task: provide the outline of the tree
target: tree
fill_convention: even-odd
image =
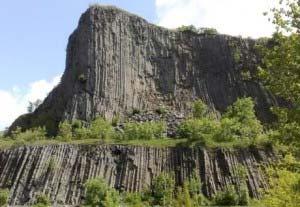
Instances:
[[[279,207],[285,206],[286,207],[290,207],[299,206],[300,200],[300,163],[296,161],[296,160],[292,155],[288,154],[284,158],[279,165],[274,167],[270,167],[266,170],[269,177],[269,181],[270,187],[266,192],[262,200],[258,202],[259,204],[258,206]]]
[[[72,139],[72,125],[67,121],[63,121],[65,122],[61,122],[59,125],[57,138],[64,141],[71,141]]]
[[[175,181],[172,175],[165,173],[161,173],[161,174],[153,179],[152,188],[152,193],[154,198],[158,205],[167,206],[171,205],[174,197]]]
[[[37,100],[33,102],[29,101],[29,106],[28,104],[27,110],[30,114],[31,113],[35,111],[35,109],[37,109],[42,102],[40,99],[37,99]]]
[[[297,0],[279,0],[280,6],[271,10],[270,18],[276,27],[276,31],[267,46],[259,46],[263,56],[262,63],[258,70],[261,78],[268,89],[273,92],[276,96],[281,97],[290,102],[289,108],[274,108],[273,110],[278,116],[279,122],[277,126],[276,126],[279,130],[280,135],[278,137],[286,144],[288,143],[292,145],[299,144],[299,140],[300,136],[297,132],[300,127],[300,17],[300,2]]]
[[[228,107],[226,113],[222,116],[221,125],[221,139],[233,139],[229,137],[234,137],[240,139],[254,139],[263,132],[263,127],[260,122],[255,115],[254,104],[253,100],[250,98],[241,98],[236,101],[233,105]]]
[[[118,207],[120,203],[120,199],[119,194],[116,190],[108,186],[108,184],[101,178],[95,178],[87,181],[85,185],[86,191],[86,195],[85,204],[92,207]]]

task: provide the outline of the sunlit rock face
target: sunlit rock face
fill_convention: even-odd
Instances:
[[[207,196],[211,196],[219,190],[224,189],[226,185],[235,185],[241,182],[238,177],[238,170],[243,165],[246,171],[246,182],[251,197],[259,198],[261,190],[268,188],[267,179],[263,176],[260,166],[262,165],[266,166],[276,161],[276,157],[271,149],[266,149],[248,148],[241,150],[227,150],[223,149],[207,150],[200,148],[149,148],[147,147],[96,145],[91,146],[87,145],[78,146],[74,145],[52,145],[48,146],[22,147],[10,150],[0,150],[0,187],[10,189],[11,196],[9,202],[11,206],[22,205],[29,205],[34,203],[37,195],[46,194],[51,199],[53,206],[65,204],[72,205],[78,205],[84,202],[85,195],[84,184],[89,178],[102,177],[113,187],[121,191],[138,192],[150,186],[153,178],[164,171],[174,174],[177,185],[182,185],[184,180],[193,174],[201,178],[202,186],[202,192]]]
[[[133,109],[154,110],[160,106],[164,106],[171,110],[185,114],[189,111],[191,100],[201,99],[213,109],[222,112],[239,97],[253,97],[256,103],[257,116],[263,121],[269,121],[271,117],[268,110],[269,106],[277,104],[275,100],[261,85],[255,78],[255,72],[258,60],[255,50],[255,40],[245,39],[223,35],[198,34],[188,31],[182,32],[174,30],[169,30],[149,23],[145,20],[137,16],[116,8],[108,6],[92,6],[81,16],[78,27],[70,37],[67,48],[66,67],[61,82],[49,95],[44,102],[33,114],[25,115],[15,121],[10,130],[18,126],[25,128],[46,125],[50,134],[55,134],[59,121],[67,119],[77,119],[89,121],[98,115],[110,118],[117,114],[124,116]]]

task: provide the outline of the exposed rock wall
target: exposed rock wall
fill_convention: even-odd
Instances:
[[[155,110],[161,105],[165,106],[170,109],[181,113],[187,113],[191,101],[200,98],[212,108],[222,112],[239,97],[252,96],[256,102],[257,114],[262,121],[270,120],[269,106],[277,104],[276,100],[253,78],[258,60],[254,47],[256,41],[249,39],[245,39],[223,35],[196,34],[191,32],[181,32],[156,26],[137,16],[111,6],[93,6],[86,11],[80,19],[78,27],[70,37],[67,50],[66,68],[60,84],[51,92],[44,102],[33,114],[25,115],[16,120],[10,129],[20,126],[27,128],[34,126],[46,125],[50,133],[55,133],[58,123],[65,119],[79,119],[88,121],[99,115],[103,115],[110,119],[114,114],[124,115],[134,108],[145,110]],[[250,71],[250,77],[242,76],[243,71]]]
[[[253,148],[238,150],[224,150],[220,149],[207,151],[201,148],[189,149],[191,148],[165,148],[167,149],[126,146],[116,146],[102,145],[94,146],[84,145],[80,146],[70,145],[54,145],[50,146],[22,147],[14,149],[0,151],[0,188],[11,188],[11,193],[10,204],[15,205],[33,203],[37,194],[42,193],[49,195],[54,204],[69,204],[71,205],[80,204],[84,198],[84,190],[83,185],[88,178],[100,176],[105,178],[111,186],[121,190],[132,191],[139,191],[149,186],[153,177],[157,176],[163,171],[174,172],[177,184],[181,184],[183,180],[194,172],[201,178],[203,185],[203,193],[210,196],[218,190],[222,189],[225,185],[239,182],[235,177],[235,172],[239,163],[247,168],[247,184],[251,197],[259,197],[259,189],[267,187],[266,181],[259,169],[260,164],[267,165],[275,161],[276,157],[271,150],[261,150]]]

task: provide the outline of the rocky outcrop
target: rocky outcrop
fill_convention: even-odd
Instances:
[[[58,123],[62,120],[80,119],[88,122],[99,114],[109,118],[117,114],[124,116],[133,109],[148,110],[156,110],[160,105],[177,112],[187,114],[190,102],[196,99],[201,99],[208,104],[211,108],[222,112],[239,97],[250,96],[254,98],[258,117],[263,121],[270,120],[269,106],[277,104],[276,100],[256,81],[254,76],[258,59],[255,49],[255,40],[216,34],[198,34],[188,31],[170,30],[156,26],[137,16],[111,6],[92,6],[81,16],[78,27],[70,37],[67,50],[66,68],[60,83],[49,95],[41,106],[32,114],[25,115],[16,120],[10,129],[11,130],[18,126],[25,128],[45,125],[51,134],[55,133]]]
[[[109,184],[117,189],[134,192],[147,188],[151,184],[151,180],[163,171],[174,173],[177,185],[182,184],[185,179],[195,172],[201,178],[202,184],[202,190],[205,195],[210,196],[218,190],[223,189],[225,185],[234,184],[240,182],[235,175],[239,165],[243,165],[246,169],[246,180],[250,195],[253,197],[259,197],[259,189],[268,187],[266,181],[263,175],[260,171],[260,165],[267,165],[276,161],[276,157],[271,149],[265,149],[249,148],[241,150],[228,150],[222,149],[208,150],[201,148],[152,148],[128,146],[108,145],[52,145],[48,146],[43,146],[21,147],[13,149],[0,151],[0,188],[9,188],[11,193],[10,202],[11,205],[28,205],[34,202],[36,195],[42,193],[48,195],[54,204],[63,204],[76,205],[82,203],[84,196],[84,184],[87,179],[95,177],[102,177],[106,179]]]

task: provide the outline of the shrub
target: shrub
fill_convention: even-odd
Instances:
[[[0,206],[4,206],[7,205],[9,196],[9,190],[7,189],[1,189],[0,192]]]
[[[239,200],[238,195],[234,188],[234,186],[229,186],[223,191],[221,191],[217,192],[214,198],[214,203],[215,205],[224,206],[235,206],[239,204]]]
[[[254,103],[251,98],[241,98],[243,99],[238,99],[233,105],[228,107],[226,112],[223,116],[222,119],[231,119],[230,123],[228,123],[230,121],[222,121],[227,123],[226,125],[231,125],[233,134],[232,135],[238,138],[245,139],[255,139],[263,132],[263,128],[260,122],[256,117],[254,107]]]
[[[198,177],[194,171],[193,174],[187,182],[186,180],[186,185],[189,190],[190,195],[193,196],[197,195],[202,193],[201,189],[202,187],[201,181],[199,175]]]
[[[178,134],[180,138],[187,138],[189,142],[194,142],[196,141],[200,143],[205,145],[213,140],[213,138],[217,131],[219,127],[219,123],[216,121],[210,119],[204,118],[202,119],[190,119],[185,121],[181,123],[178,129]]]
[[[116,127],[116,125],[117,127],[120,120],[120,116],[121,115],[117,114],[112,118],[112,126]]]
[[[215,35],[219,33],[218,32],[215,28],[199,28],[198,31],[199,34],[211,35]]]
[[[112,138],[113,138],[114,134],[114,129],[111,124],[111,123],[107,121],[103,118],[101,117],[99,117],[92,121],[89,129],[89,138],[96,139],[100,138],[101,139],[106,140]]]
[[[116,190],[108,186],[106,182],[101,178],[95,178],[87,181],[85,185],[86,193],[86,195],[85,204],[89,206],[96,207],[105,207],[109,206],[110,207],[119,206],[119,195]]]
[[[193,102],[193,117],[198,119],[208,117],[209,113],[209,109],[208,109],[207,105],[206,105],[200,100]]]
[[[42,140],[46,139],[46,132],[45,128],[41,128],[41,127],[29,129],[24,132],[21,132],[21,128],[18,127],[12,134],[12,138],[17,141],[32,142],[40,140]]]
[[[164,206],[168,206],[172,204],[173,199],[174,195],[175,183],[174,177],[169,174],[165,173],[161,173],[161,174],[153,179],[152,184],[152,194],[157,204]]]
[[[214,137],[214,141],[219,142],[232,142],[237,141],[240,136],[241,136],[240,129],[241,126],[240,123],[232,119],[226,118],[222,118],[221,123],[221,125],[218,132],[216,133]]]
[[[34,207],[50,207],[51,205],[51,203],[49,197],[48,197],[45,195],[43,194],[41,194],[36,197],[36,201]]]
[[[68,121],[64,121],[59,124],[57,138],[58,139],[62,141],[71,141],[73,136],[72,133],[72,126]]]
[[[166,130],[166,124],[163,122],[148,122],[140,123],[133,122],[129,123],[126,123],[125,126],[124,131],[124,135],[125,139],[133,140],[134,139],[148,140],[153,139],[157,139],[164,138],[164,134]]]
[[[126,204],[126,206],[135,207],[137,207],[144,206],[141,195],[140,193],[127,193],[126,192],[124,201]]]
[[[81,140],[90,138],[89,135],[90,135],[90,131],[89,128],[87,128],[83,126],[82,127],[73,129],[73,133],[74,139]]]
[[[189,25],[187,26],[183,25],[179,27],[178,26],[177,31],[183,32],[187,32],[196,33],[197,35],[198,31],[197,28],[193,25]]]

